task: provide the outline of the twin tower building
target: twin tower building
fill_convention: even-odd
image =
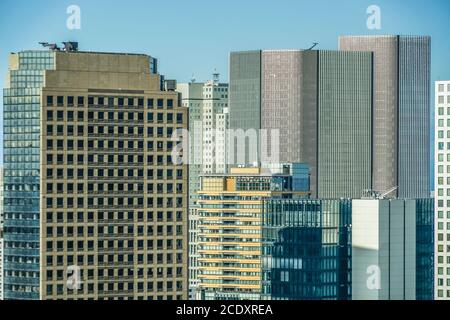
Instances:
[[[277,129],[279,137],[278,160],[283,163],[306,163],[311,168],[311,196],[321,198],[359,198],[367,189],[382,193],[394,189],[389,197],[410,198],[430,197],[430,140],[430,37],[420,36],[344,36],[339,39],[339,51],[305,50],[267,50],[230,53],[230,129],[266,129],[268,137]],[[247,162],[264,162],[264,156],[270,157],[271,138],[267,138],[256,152],[247,151]]]

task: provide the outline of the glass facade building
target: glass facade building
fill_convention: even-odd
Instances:
[[[345,200],[273,199],[269,199],[263,204],[262,225],[262,299],[275,300],[347,300],[351,298],[351,200]]]
[[[5,219],[4,258],[4,295],[5,299],[39,299],[39,249],[40,235],[39,231],[40,207],[40,134],[41,90],[44,83],[44,76],[45,70],[54,69],[54,53],[42,51],[25,51],[11,58],[8,82],[4,92],[4,211]]]

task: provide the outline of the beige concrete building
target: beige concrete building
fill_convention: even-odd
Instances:
[[[196,245],[198,271],[197,275],[199,288],[196,299],[201,300],[261,300],[263,282],[262,273],[262,218],[265,200],[282,198],[287,199],[309,198],[309,188],[300,188],[298,182],[301,176],[297,170],[298,164],[289,165],[280,165],[271,169],[254,167],[230,168],[230,174],[204,174],[201,179],[201,188],[199,192],[198,225],[198,241]],[[309,174],[303,174],[303,179],[309,180]]]
[[[173,132],[188,127],[187,109],[178,104],[178,93],[161,90],[161,79],[156,70],[156,60],[146,55],[128,54],[50,51],[44,53],[28,52],[11,55],[9,88],[14,88],[16,71],[40,65],[39,57],[44,54],[47,64],[42,73],[42,86],[38,93],[40,110],[38,137],[39,153],[33,160],[39,162],[37,174],[39,188],[38,215],[33,236],[20,237],[29,231],[22,222],[21,206],[6,206],[5,243],[11,249],[5,252],[5,260],[10,262],[6,271],[6,299],[158,299],[187,299],[187,165],[174,165],[171,152],[176,142],[171,139]],[[28,240],[33,248],[34,242],[39,241],[39,261],[29,260],[38,264],[38,273],[25,272],[20,257],[18,238],[22,244]],[[26,172],[12,170],[17,160],[13,155],[19,145],[5,144],[5,176],[24,179],[20,184],[27,185]],[[5,118],[7,126],[14,108],[14,90],[6,91]],[[6,178],[5,202],[11,203],[13,185]],[[13,130],[5,129],[11,141],[15,139]],[[30,283],[38,284],[38,288],[23,284],[27,277]],[[22,228],[7,228],[14,225]]]

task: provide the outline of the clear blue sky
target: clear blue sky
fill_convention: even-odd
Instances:
[[[198,81],[209,79],[214,67],[220,72],[224,81],[228,79],[228,52],[237,50],[289,48],[307,48],[314,42],[320,42],[319,49],[337,49],[337,36],[348,34],[411,34],[432,36],[432,80],[450,79],[450,1],[446,0],[244,0],[207,1],[203,0],[90,0],[42,0],[38,1],[20,0],[0,0],[0,79],[3,86],[6,73],[8,53],[28,49],[37,49],[39,41],[58,42],[68,40],[79,41],[81,50],[147,53],[159,59],[159,70],[169,78],[187,82],[193,73]],[[367,30],[366,23],[367,17],[366,8],[373,3],[381,8],[382,30]],[[81,7],[81,30],[70,30],[66,28],[66,9],[71,3]]]

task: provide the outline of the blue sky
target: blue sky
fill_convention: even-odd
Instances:
[[[159,59],[159,71],[167,77],[183,82],[190,79],[193,73],[198,81],[209,79],[214,68],[221,73],[223,82],[228,79],[228,52],[237,50],[289,48],[307,48],[314,42],[319,42],[318,49],[337,49],[337,39],[339,35],[354,34],[411,34],[432,36],[432,80],[450,79],[450,18],[450,0],[273,0],[224,0],[220,1],[190,0],[129,0],[125,1],[113,0],[42,0],[38,1],[20,0],[0,0],[0,79],[3,86],[7,68],[8,53],[28,49],[39,49],[39,41],[58,42],[69,40],[80,42],[80,50],[147,53]],[[381,8],[381,30],[368,30],[366,8],[373,3]],[[67,7],[74,4],[81,8],[81,30],[66,29]]]

